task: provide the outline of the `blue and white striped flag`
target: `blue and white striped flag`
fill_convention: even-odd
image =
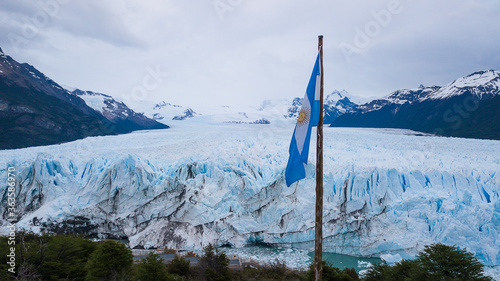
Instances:
[[[305,178],[307,165],[311,131],[312,126],[317,126],[319,121],[320,111],[320,55],[318,54],[310,80],[306,90],[305,96],[302,103],[302,106],[290,145],[289,152],[290,156],[288,162],[285,173],[286,184],[288,186],[301,179]]]

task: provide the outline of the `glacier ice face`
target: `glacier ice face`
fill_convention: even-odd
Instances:
[[[283,127],[264,125],[206,125],[187,121],[186,125],[165,130],[132,133],[126,135],[90,138],[60,145],[0,151],[0,181],[7,182],[7,166],[16,167],[18,226],[38,230],[45,228],[76,229],[102,237],[128,237],[131,246],[199,249],[208,243],[227,244],[241,247],[251,240],[312,250],[314,241],[315,166],[309,163],[306,178],[288,188],[284,182],[284,170],[288,156],[288,147],[292,131],[287,123]],[[412,257],[426,245],[437,242],[464,247],[478,256],[487,265],[500,265],[500,177],[500,141],[414,136],[411,131],[392,130],[340,128],[325,128],[324,167],[324,251],[363,256],[399,255],[402,259]],[[6,220],[6,187],[1,187],[2,197],[0,212]]]

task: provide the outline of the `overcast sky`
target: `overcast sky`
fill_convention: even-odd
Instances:
[[[347,1],[309,0],[97,0],[2,0],[0,4],[0,47],[17,61],[30,63],[58,83],[108,94],[129,102],[143,99],[188,105],[194,103],[234,104],[243,103],[259,104],[264,99],[288,99],[303,95],[316,57],[318,35],[324,35],[325,92],[344,89],[357,96],[384,96],[399,88],[415,88],[421,85],[444,85],[460,77],[479,70],[500,69],[500,1],[494,0],[351,0]]]

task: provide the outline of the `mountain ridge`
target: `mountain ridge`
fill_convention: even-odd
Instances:
[[[341,116],[330,125],[334,127],[361,127],[409,129],[444,136],[475,138],[500,139],[500,72],[492,70],[474,72],[469,75],[459,78],[443,87],[437,86],[398,90],[385,97],[360,106],[353,110]]]
[[[137,113],[122,102],[116,100],[112,97],[105,94],[88,91],[84,91],[76,89],[71,92],[81,98],[86,102],[86,104],[103,115],[107,119],[114,123],[116,127],[116,131],[119,133],[126,133],[137,130],[152,129],[163,129],[168,128],[168,125],[159,123],[152,119],[148,118],[141,113]]]
[[[0,128],[2,132],[0,139],[0,149],[12,149],[33,146],[56,144],[75,140],[91,136],[111,135],[130,132],[135,129],[143,129],[147,127],[133,126],[128,122],[109,120],[99,112],[88,106],[84,100],[65,89],[31,65],[26,63],[20,63],[1,51],[0,56]],[[167,126],[157,123],[158,128],[166,128]]]

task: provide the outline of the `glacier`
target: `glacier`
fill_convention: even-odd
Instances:
[[[306,178],[287,188],[284,179],[284,171],[288,157],[288,148],[293,129],[293,121],[275,122],[271,125],[205,123],[198,117],[191,121],[173,121],[169,130],[140,131],[118,136],[93,137],[59,145],[0,151],[0,182],[7,182],[7,167],[15,167],[16,181],[16,211],[18,228],[40,231],[57,227],[75,228],[101,238],[128,238],[131,247],[164,247],[182,249],[200,249],[209,243],[239,247],[253,243],[260,243],[311,250],[314,246],[315,162],[315,148],[312,144]],[[437,242],[462,247],[477,255],[481,262],[490,266],[500,265],[500,141],[436,137],[406,130],[384,129],[332,128],[324,128],[324,251],[366,257],[395,256],[412,259],[426,245]],[[2,184],[0,209],[3,227],[7,224],[7,188]]]

